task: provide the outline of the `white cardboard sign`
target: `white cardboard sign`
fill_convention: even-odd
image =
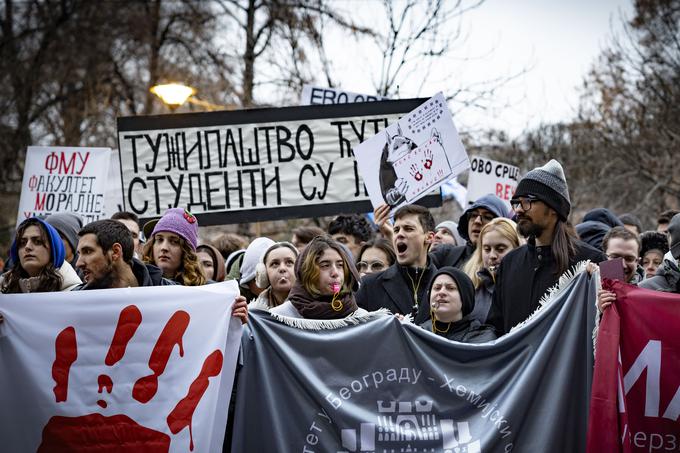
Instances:
[[[412,203],[469,168],[469,160],[454,124],[443,95],[439,93],[372,138],[362,143],[354,150],[360,172],[364,181],[374,208],[386,204],[395,209],[402,205]]]
[[[514,194],[518,183],[519,175],[519,168],[515,166],[501,162],[477,156],[472,156],[470,163],[470,171],[468,177],[468,182],[466,202],[466,207],[472,204],[479,198],[490,193],[495,195],[504,200],[509,210],[510,207],[510,200]]]
[[[53,213],[69,212],[79,215],[85,224],[106,217],[105,202],[111,148],[29,146],[27,150],[17,221],[17,225],[27,218],[34,216],[47,216]]]

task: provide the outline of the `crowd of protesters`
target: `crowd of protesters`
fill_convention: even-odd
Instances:
[[[659,291],[680,293],[680,213],[669,211],[660,214],[656,231],[643,231],[640,220],[630,214],[616,215],[604,208],[590,210],[574,228],[568,221],[572,208],[566,179],[560,164],[555,159],[523,176],[509,204],[492,194],[482,197],[466,208],[459,218],[443,220],[438,225],[428,209],[416,204],[400,206],[390,219],[390,208],[384,205],[375,210],[373,224],[360,214],[340,215],[331,221],[326,231],[314,225],[294,228],[289,242],[259,236],[250,242],[236,234],[224,234],[199,244],[198,218],[183,208],[168,209],[163,216],[141,226],[136,215],[121,211],[110,218],[83,225],[78,215],[57,213],[44,219],[32,217],[19,224],[0,281],[0,292],[5,294],[170,285],[198,286],[235,279],[240,290],[231,313],[247,325],[249,312],[265,313],[289,325],[304,329],[333,329],[392,314],[402,322],[415,325],[449,340],[472,343],[494,341],[531,316],[539,307],[548,290],[579,262],[599,263],[627,283]],[[603,311],[615,301],[615,294],[601,289],[597,295],[598,310]],[[226,446],[232,431],[228,426]]]
[[[415,204],[399,207],[390,219],[390,209],[385,205],[375,209],[374,224],[358,214],[336,216],[325,231],[317,226],[302,226],[293,230],[289,242],[259,237],[250,242],[235,234],[224,234],[199,245],[198,219],[184,208],[174,208],[140,227],[139,220],[133,213],[120,212],[107,219],[84,225],[78,216],[66,213],[24,220],[18,227],[0,283],[1,293],[43,292],[159,285],[195,286],[236,279],[241,292],[233,313],[246,323],[248,310],[262,310],[291,318],[332,320],[385,309],[406,322],[411,322],[456,341],[485,341],[501,336],[533,314],[549,288],[557,284],[559,277],[580,262],[620,261],[621,278],[630,284],[661,291],[680,292],[680,216],[672,210],[660,214],[656,231],[643,231],[641,220],[630,214],[615,215],[605,208],[591,209],[574,228],[568,221],[572,208],[566,179],[560,164],[554,160],[529,172],[520,180],[509,206],[490,193],[467,207],[459,218],[442,220],[438,225],[428,209]],[[602,311],[612,303],[615,294],[603,290],[598,293],[598,306]]]

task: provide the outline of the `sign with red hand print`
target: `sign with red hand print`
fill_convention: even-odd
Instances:
[[[221,451],[241,331],[240,322],[231,316],[231,307],[239,289],[233,281],[201,287],[159,287],[12,295],[2,295],[0,308],[5,320],[0,326],[0,388],[12,390],[0,392],[0,435],[3,451],[74,452],[83,451],[208,452]]]
[[[360,172],[374,208],[386,203],[394,209],[402,205],[412,203],[469,168],[470,164],[467,154],[459,137],[443,95],[438,93],[380,133],[362,143],[354,149]]]

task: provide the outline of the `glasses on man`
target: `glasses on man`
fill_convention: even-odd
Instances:
[[[386,264],[380,261],[373,261],[369,262],[361,261],[357,263],[357,268],[359,272],[366,272],[370,269],[370,272],[379,272],[383,270],[387,267]]]
[[[483,224],[484,223],[485,224],[491,222],[495,217],[493,214],[488,212],[473,211],[469,213],[468,221],[474,220],[478,217],[480,217]]]
[[[522,211],[529,211],[531,208],[533,202],[537,201],[537,199],[533,197],[521,197],[523,198],[512,199],[510,202],[511,207],[515,212],[521,205]]]
[[[612,260],[620,258],[625,262],[629,264],[632,264],[637,262],[638,261],[638,257],[632,255],[622,256],[618,254],[613,253],[611,254],[606,255],[609,260]]]

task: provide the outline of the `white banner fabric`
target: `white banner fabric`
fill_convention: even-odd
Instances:
[[[54,451],[119,451],[122,445],[130,451],[210,452],[221,451],[241,334],[240,321],[231,316],[231,308],[238,289],[234,281],[199,287],[172,286],[8,295],[0,297],[0,313],[5,317],[0,326],[0,435],[3,452]]]

